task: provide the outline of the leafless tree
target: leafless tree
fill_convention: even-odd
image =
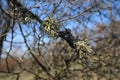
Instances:
[[[120,36],[119,29],[120,31],[119,23],[120,11],[119,0],[107,0],[109,1],[101,0],[45,0],[1,0],[0,3],[0,60],[1,60],[0,64],[5,64],[0,66],[1,70],[0,72],[9,73],[14,76],[15,76],[15,80],[20,80],[22,76],[20,75],[27,73],[31,74],[34,80],[77,80],[81,78],[86,80],[91,79],[95,80],[98,79],[120,79],[119,75],[119,58],[118,60],[119,54],[119,47],[120,39],[119,41]],[[16,69],[11,69],[11,65],[18,65],[13,67]],[[19,54],[16,50],[22,50]],[[14,54],[22,55],[21,57],[17,56]],[[5,54],[5,58],[1,57]],[[2,69],[7,69],[5,70],[2,71]],[[13,60],[11,64],[11,59]],[[2,68],[5,66],[6,68]],[[115,62],[116,64],[112,63]]]

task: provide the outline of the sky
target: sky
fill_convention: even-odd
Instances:
[[[32,8],[31,11],[36,14],[39,15],[42,20],[43,20],[47,17],[48,17],[53,7],[52,4],[49,8],[48,5],[48,3],[46,3],[40,6],[43,6],[39,8]],[[19,31],[17,23],[15,26],[16,26],[16,34],[14,34],[15,38],[14,37],[14,42],[20,42],[20,44],[16,44],[14,45],[16,49],[22,49],[19,51],[25,51],[26,49],[25,44],[22,44],[23,41],[24,43],[23,37],[22,37],[20,32]],[[107,24],[105,23],[109,24],[110,23],[110,19],[108,18],[104,18],[106,17],[102,15],[100,17],[99,13],[94,13],[94,15],[90,15],[88,17],[90,16],[90,20],[93,20],[91,21],[103,24]],[[74,25],[74,27],[77,27],[78,26],[78,23],[73,20],[70,20],[66,22],[65,25],[66,28],[70,28],[72,30]],[[30,0],[26,1],[28,0],[21,2],[26,5],[27,8],[33,7],[34,5],[38,5],[38,3],[39,3],[39,6],[42,2],[34,3],[32,0]],[[28,33],[33,29],[29,28],[29,31],[28,28],[29,27],[34,27],[33,23],[29,24],[22,24],[22,26],[26,35]],[[96,29],[95,25],[90,22],[86,22],[88,28],[89,26],[89,28],[94,30]],[[119,0],[117,2],[116,0],[114,4],[109,3],[109,6],[114,6],[118,8],[116,9],[120,9],[119,1],[120,2]],[[10,44],[8,42],[4,42],[5,46],[4,44],[4,49],[8,49],[9,51]],[[7,5],[6,0],[1,0],[2,5],[6,7],[4,7],[2,8],[7,9]],[[113,8],[112,13],[114,15],[116,15],[116,18],[114,19],[119,20],[120,20],[120,16],[118,14],[117,16],[115,11]],[[43,10],[46,9],[48,8],[47,15],[42,14]],[[107,17],[111,16],[109,14],[108,16],[108,12],[105,10],[102,11],[103,14],[107,14],[106,16]],[[7,38],[10,42],[11,38],[11,31],[10,34],[8,34]],[[31,35],[29,38],[28,36],[28,41],[31,42],[33,41],[33,39]],[[47,42],[49,38],[45,37],[44,41]],[[34,26],[38,27],[41,25],[37,23],[35,23],[36,25]],[[63,7],[64,8],[64,4],[63,4],[59,7]],[[79,25],[81,28],[83,28],[80,26],[84,26],[83,25]],[[64,9],[67,12],[68,9]],[[75,8],[76,6],[72,8],[76,9]],[[106,5],[102,5],[100,6],[104,6]],[[73,13],[74,15],[77,13]],[[57,13],[58,15],[60,14],[58,13]],[[105,1],[107,0],[103,0]],[[86,15],[85,17],[87,17]],[[102,17],[102,21],[101,19]],[[40,15],[41,14],[43,15]]]

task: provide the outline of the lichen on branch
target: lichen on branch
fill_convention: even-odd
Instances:
[[[75,49],[76,52],[80,53],[81,51],[85,53],[90,53],[92,50],[90,46],[88,44],[88,40],[86,39],[82,40],[77,38],[74,36],[72,35],[74,34],[72,34],[70,29],[66,29],[62,31],[60,31],[60,28],[55,21],[55,19],[51,18],[47,18],[45,21],[44,20],[42,25],[45,31],[49,36],[56,37],[61,37],[63,39],[69,44],[71,48]]]

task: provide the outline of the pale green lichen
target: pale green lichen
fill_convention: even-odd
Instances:
[[[75,47],[76,45],[76,49],[80,54],[81,50],[83,52],[87,52],[88,53],[92,52],[92,50],[90,46],[88,44],[88,40],[86,38],[85,40],[81,40],[74,42]]]
[[[55,19],[54,19],[50,17],[51,18],[47,18],[43,23],[42,26],[43,26],[46,33],[50,36],[57,37],[57,33],[59,30],[59,26],[58,28],[56,21],[55,23]]]

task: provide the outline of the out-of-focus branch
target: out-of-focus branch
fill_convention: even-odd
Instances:
[[[34,19],[36,19],[41,25],[43,21],[39,18],[40,17],[34,14],[30,11],[28,10],[30,9],[28,9],[23,5],[19,2],[15,0],[9,0],[10,2],[16,6],[16,10],[18,10],[21,14],[25,15],[25,14],[31,18]]]
[[[97,1],[96,3],[92,4],[89,8],[85,9],[81,12],[76,15],[77,16],[69,17],[66,19],[60,20],[63,21],[64,21],[77,18],[83,15],[84,14],[85,14],[91,11],[93,7],[94,8],[98,3]]]
[[[2,50],[3,46],[3,42],[6,37],[8,32],[9,32],[10,28],[8,24],[9,23],[3,23],[6,24],[2,27],[2,31],[0,35],[0,61],[1,59]]]
[[[49,77],[50,76],[52,78],[54,77],[48,72],[48,68],[41,63],[39,61],[35,56],[33,52],[31,50],[28,44],[25,36],[22,29],[21,25],[19,23],[19,27],[22,35],[24,39],[26,45],[30,53],[39,66],[43,69],[43,71],[47,73]]]

